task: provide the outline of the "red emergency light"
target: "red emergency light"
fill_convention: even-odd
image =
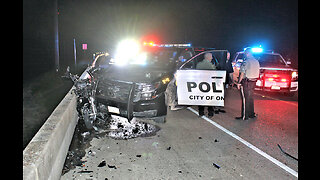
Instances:
[[[154,46],[155,45],[153,41],[148,42],[144,41],[143,44],[145,46]]]
[[[265,79],[268,81],[284,82],[288,82],[288,78],[284,77],[285,76],[281,76],[278,74],[265,74]]]

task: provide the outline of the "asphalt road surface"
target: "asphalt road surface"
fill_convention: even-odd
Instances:
[[[116,140],[109,137],[93,138],[82,159],[84,163],[64,174],[60,179],[162,179],[298,179],[298,161],[285,154],[279,149],[278,144],[289,154],[298,158],[298,102],[297,97],[287,97],[275,94],[256,92],[255,97],[255,112],[259,114],[257,118],[245,121],[235,120],[234,117],[239,116],[241,105],[240,93],[236,89],[226,90],[224,113],[215,114],[212,118],[199,118],[197,114],[198,108],[194,106],[176,111],[168,111],[167,122],[163,124],[157,124],[160,128],[154,136],[146,137],[141,137],[125,140]],[[151,121],[147,122],[156,124]]]

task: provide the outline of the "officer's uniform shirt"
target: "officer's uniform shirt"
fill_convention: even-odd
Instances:
[[[209,61],[205,59],[203,60],[196,65],[196,69],[205,70],[212,70],[216,69],[216,66]]]
[[[241,64],[239,72],[244,73],[244,77],[242,78],[254,79],[259,78],[260,70],[259,71],[260,67],[259,61],[252,57],[249,57]]]

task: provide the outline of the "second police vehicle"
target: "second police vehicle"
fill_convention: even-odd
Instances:
[[[285,60],[280,54],[273,51],[265,51],[260,46],[256,48],[252,48],[252,53],[255,58],[259,61],[260,65],[260,76],[256,83],[255,90],[267,91],[276,92],[282,92],[289,96],[293,96],[298,90],[298,70],[291,67],[291,62]],[[232,63],[234,71],[234,80],[237,80],[239,76],[239,70],[242,63],[244,59],[244,51],[235,53]]]

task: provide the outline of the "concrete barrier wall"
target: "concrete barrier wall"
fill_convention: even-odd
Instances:
[[[23,180],[38,180],[49,179],[56,180],[60,179],[61,174],[62,170],[65,160],[73,135],[78,119],[76,108],[76,96],[73,92],[71,94],[72,88],[56,108],[37,133],[26,147],[23,152]]]

